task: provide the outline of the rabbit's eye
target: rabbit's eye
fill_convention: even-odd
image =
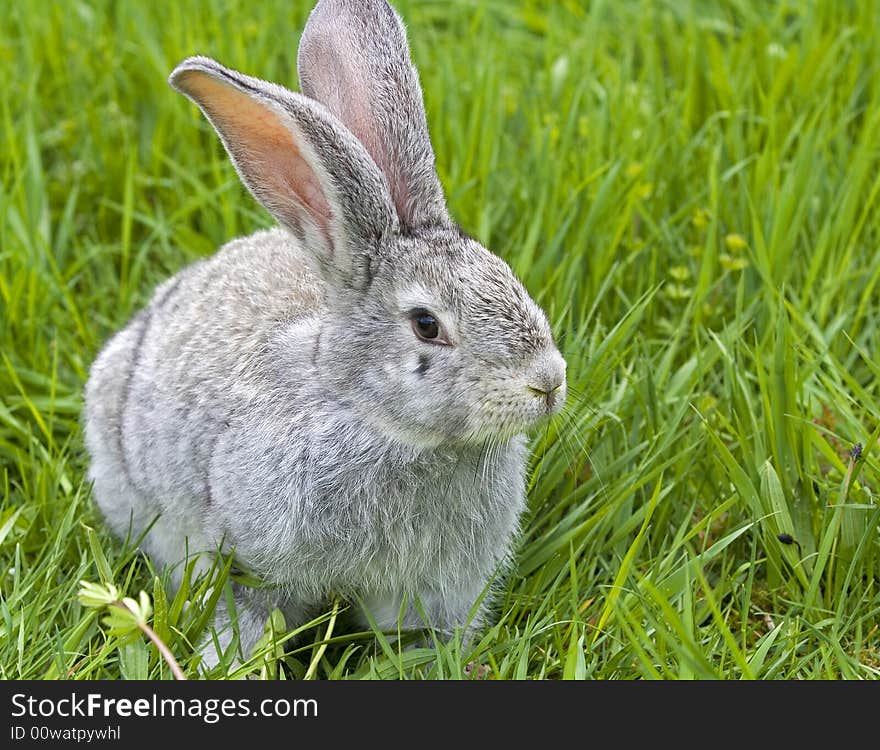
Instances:
[[[434,343],[446,343],[440,338],[441,332],[440,322],[429,312],[423,309],[416,309],[411,312],[411,317],[413,330],[420,339]]]
[[[421,314],[414,318],[414,326],[417,334],[423,339],[432,340],[437,338],[439,334],[439,325],[435,318],[429,314]]]

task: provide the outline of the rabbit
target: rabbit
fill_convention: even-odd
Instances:
[[[290,628],[307,622],[335,595],[346,597],[364,625],[368,615],[384,630],[435,628],[445,638],[458,630],[468,639],[486,623],[494,580],[508,570],[526,501],[527,433],[560,411],[566,396],[566,366],[545,315],[506,263],[460,229],[448,212],[430,140],[421,90],[402,20],[385,0],[319,0],[308,18],[297,55],[301,94],[224,67],[209,57],[188,57],[170,75],[169,84],[199,106],[217,132],[243,183],[278,225],[229,242],[160,285],[148,305],[106,343],[91,368],[85,390],[84,427],[94,499],[111,531],[121,537],[141,538],[141,550],[180,581],[181,562],[197,556],[200,571],[220,552],[233,554],[236,565],[261,581],[260,587],[233,584],[234,617],[221,600],[203,662],[210,669],[232,645],[247,659],[273,608],[280,608]]]

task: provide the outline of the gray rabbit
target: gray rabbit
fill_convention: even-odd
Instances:
[[[86,388],[85,430],[94,496],[109,526],[119,536],[146,534],[142,548],[160,565],[175,566],[199,552],[203,566],[218,549],[234,552],[236,563],[265,583],[259,588],[234,585],[241,651],[245,658],[260,636],[269,610],[280,606],[291,626],[304,622],[335,592],[365,605],[380,627],[396,630],[403,601],[403,627],[432,626],[447,634],[460,627],[471,633],[485,618],[487,588],[508,560],[525,502],[526,432],[559,410],[565,398],[565,362],[555,346],[547,319],[505,263],[463,232],[449,216],[435,166],[417,72],[411,62],[403,23],[385,0],[320,0],[310,15],[299,46],[298,67],[302,94],[235,72],[206,57],[189,57],[172,72],[169,83],[198,105],[216,129],[243,182],[281,226],[229,242],[213,256],[186,267],[156,290],[149,305],[107,343],[92,367]],[[230,615],[221,603],[214,623],[222,649],[231,642]],[[206,647],[206,664],[216,664],[220,655]]]

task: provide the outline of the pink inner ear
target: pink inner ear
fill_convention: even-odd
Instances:
[[[318,179],[297,142],[295,125],[284,123],[284,115],[271,103],[241,91],[202,71],[193,70],[184,72],[177,84],[203,108],[222,137],[244,181],[260,201],[280,220],[297,224],[301,222],[304,210],[314,223],[326,231],[331,217],[329,204]]]
[[[402,175],[399,164],[401,155],[391,152],[391,142],[384,142],[379,133],[377,119],[382,117],[383,113],[373,111],[371,104],[376,96],[363,74],[355,63],[359,55],[353,44],[347,52],[341,45],[342,41],[337,39],[337,44],[315,45],[308,50],[308,77],[303,83],[304,91],[321,92],[317,97],[348,129],[359,140],[386,178],[391,196],[399,217],[406,219],[409,215],[410,187]]]

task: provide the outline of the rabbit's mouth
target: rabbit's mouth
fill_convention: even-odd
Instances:
[[[565,390],[564,386],[551,395],[526,393],[517,405],[508,404],[503,413],[495,412],[486,413],[485,411],[473,422],[473,426],[466,437],[466,441],[473,444],[496,443],[529,433],[546,423],[561,410],[565,397]]]
[[[526,390],[534,397],[543,402],[542,408],[546,410],[548,416],[551,416],[559,410],[565,399],[565,383],[563,382],[556,385],[550,386],[536,386],[530,385],[526,386]]]
[[[530,403],[526,408],[525,418],[528,422],[528,430],[551,418],[561,410],[565,402],[567,391],[566,383],[564,379],[559,382],[549,385],[536,386],[532,385],[526,385],[527,397]]]

